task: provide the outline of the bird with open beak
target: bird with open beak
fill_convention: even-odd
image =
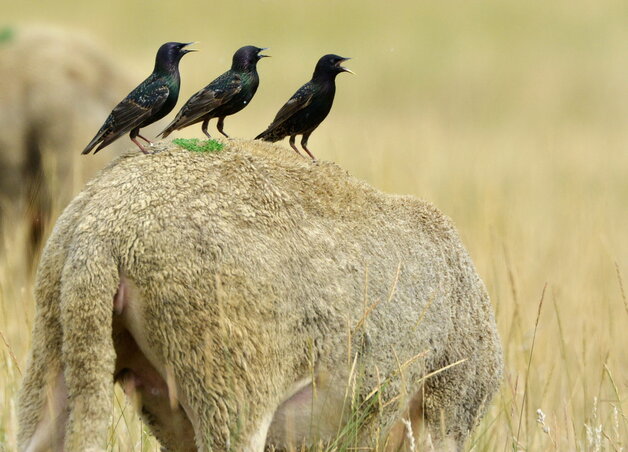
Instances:
[[[302,135],[301,146],[314,161],[317,160],[307,147],[308,138],[326,117],[331,109],[335,94],[335,77],[342,72],[354,73],[347,68],[342,66],[342,63],[350,59],[333,54],[328,54],[320,58],[316,66],[311,80],[302,86],[283,106],[267,129],[255,138],[271,142],[278,141],[290,135],[289,145],[300,155],[295,143],[295,135]]]
[[[164,130],[160,135],[164,138],[174,131],[197,123],[202,122],[202,131],[208,138],[212,138],[207,130],[209,121],[213,118],[218,118],[217,127],[218,131],[227,138],[229,137],[223,130],[225,117],[239,112],[249,104],[257,90],[259,85],[259,76],[257,70],[257,64],[260,59],[269,56],[259,53],[267,49],[248,45],[238,49],[233,56],[231,69],[221,75],[191,97],[180,110],[175,118]]]
[[[140,134],[140,129],[149,125],[164,117],[173,109],[177,102],[180,88],[179,62],[184,55],[195,50],[185,48],[195,43],[168,42],[162,45],[157,53],[153,72],[115,107],[96,135],[81,153],[88,154],[96,146],[94,154],[126,133],[130,133],[130,138],[144,154],[150,153],[137,141],[138,137],[150,144],[153,144]]]

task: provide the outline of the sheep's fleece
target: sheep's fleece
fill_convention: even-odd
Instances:
[[[114,379],[129,393],[138,395],[142,417],[166,450],[253,451],[332,441],[384,451],[398,450],[406,434],[401,418],[410,419],[417,439],[438,449],[460,450],[498,388],[502,374],[502,352],[488,295],[450,220],[430,204],[410,196],[382,194],[331,162],[314,163],[281,146],[256,141],[226,140],[223,151],[194,153],[166,141],[156,143],[154,155],[132,152],[115,160],[84,188],[59,218],[40,262],[35,290],[37,309],[31,358],[19,400],[19,444],[21,450],[104,451],[107,445]]]

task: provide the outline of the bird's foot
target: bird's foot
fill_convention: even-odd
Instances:
[[[313,161],[316,162],[316,158],[310,151],[307,147],[307,142],[302,141],[301,143],[302,147]]]
[[[136,136],[143,140],[152,147],[153,146],[153,142],[150,141],[150,140],[139,134]]]
[[[145,154],[149,154],[150,152],[147,151],[139,142],[134,136],[132,139],[131,137],[132,142],[137,145],[140,150]]]

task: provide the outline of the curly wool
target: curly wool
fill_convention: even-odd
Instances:
[[[118,158],[91,181],[59,218],[41,260],[36,287],[37,315],[33,337],[33,353],[19,402],[20,444],[25,445],[38,426],[49,379],[63,368],[69,395],[70,416],[66,428],[67,450],[101,450],[105,444],[115,353],[112,342],[112,305],[122,274],[134,282],[143,302],[143,318],[153,356],[171,370],[179,393],[195,426],[196,445],[203,450],[245,450],[269,409],[279,406],[290,386],[323,368],[338,381],[349,381],[352,367],[360,377],[356,400],[366,400],[376,387],[381,410],[361,425],[361,441],[372,445],[374,432],[389,430],[407,406],[402,402],[421,390],[426,427],[436,442],[451,439],[460,449],[498,387],[502,376],[502,352],[488,295],[450,220],[430,204],[412,197],[385,194],[352,177],[335,163],[314,164],[279,146],[263,142],[229,140],[221,152],[192,153],[167,142],[158,142],[156,154],[146,156],[136,152]],[[277,428],[270,426],[269,441],[276,437]],[[154,426],[159,440],[168,441]]]

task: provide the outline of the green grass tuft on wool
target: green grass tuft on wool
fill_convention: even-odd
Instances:
[[[192,152],[206,153],[209,152],[217,152],[223,149],[224,145],[221,143],[212,139],[206,140],[201,140],[197,138],[187,139],[181,138],[177,138],[172,140],[173,143],[180,147]]]

